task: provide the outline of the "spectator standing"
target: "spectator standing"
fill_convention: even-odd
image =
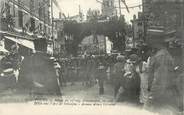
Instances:
[[[121,101],[135,104],[139,104],[140,88],[140,77],[138,73],[137,74],[136,69],[138,58],[139,57],[135,54],[131,54],[129,58],[130,58],[125,65],[125,74],[124,74],[121,87],[120,86],[118,97],[119,97],[118,101]]]
[[[104,94],[104,83],[106,76],[106,69],[102,62],[100,60],[99,65],[97,71],[97,77],[99,88],[99,94],[102,95]]]
[[[125,56],[119,55],[121,56],[117,56],[117,62],[114,66],[113,73],[114,78],[113,76],[114,86],[114,97],[116,97],[120,87],[122,83],[122,79],[124,72],[125,61],[126,62]]]

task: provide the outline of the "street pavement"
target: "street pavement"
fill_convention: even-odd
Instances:
[[[113,88],[111,84],[105,83],[104,88],[104,95],[99,95],[99,89],[98,84],[96,84],[91,87],[87,87],[82,85],[82,82],[75,82],[72,86],[69,82],[66,87],[62,87],[61,90],[62,94],[61,98],[74,99],[72,98],[83,100],[104,100],[113,101]],[[17,89],[9,89],[5,90],[0,90],[0,103],[16,102],[22,102],[34,100],[35,97],[32,95],[30,95],[30,92],[25,90]],[[51,96],[48,98],[52,98],[56,96]]]
[[[112,85],[111,85],[107,83],[105,83],[104,88],[104,95],[99,95],[99,89],[98,84],[96,84],[90,87],[84,86],[83,87],[82,82],[77,82],[75,83],[73,84],[75,85],[70,85],[70,83],[67,84],[67,86],[62,88],[63,97],[72,98],[84,99],[84,100],[88,99],[95,100],[112,100],[112,102],[114,98],[113,97],[113,89]]]
[[[105,102],[108,102],[104,104],[115,104],[115,105],[113,105],[113,107],[122,107],[123,108],[131,107],[129,109],[133,109],[133,108],[141,109],[142,107],[138,107],[134,105],[132,105],[128,103],[114,103],[115,101],[114,101],[114,98],[113,95],[114,93],[113,93],[113,88],[112,85],[109,84],[109,83],[105,83],[104,88],[106,90],[104,91],[104,95],[99,95],[99,91],[98,91],[98,84],[96,84],[93,86],[92,87],[87,87],[82,85],[82,82],[75,82],[72,86],[71,83],[68,83],[66,87],[62,87],[61,91],[62,90],[62,93],[63,95],[62,96],[58,96],[56,97],[56,96],[49,96],[48,98],[47,96],[39,97],[39,96],[34,96],[29,94],[29,92],[28,91],[19,90],[18,88],[17,90],[11,90],[11,89],[9,89],[5,91],[2,91],[0,92],[0,103],[26,103],[29,102],[32,103],[34,106],[35,102],[39,102],[37,103],[39,106],[40,102],[46,102],[46,104],[51,103],[51,105],[53,104],[53,105],[56,105],[56,103],[58,103],[59,102],[59,105],[61,100],[67,100],[67,99],[70,100],[71,99],[72,100],[73,99],[73,100],[82,100],[83,102],[90,102],[90,101],[93,101],[96,102],[96,101],[99,101],[103,103]],[[36,100],[41,99],[42,101],[36,101]],[[52,101],[53,99],[55,99],[55,101]],[[49,101],[44,101],[44,100],[49,100]],[[41,103],[41,106],[42,104],[45,104],[45,103]],[[94,107],[98,107],[98,106],[94,106]],[[112,102],[112,103],[109,103],[109,102]],[[85,104],[88,104],[88,103],[85,103]],[[97,104],[100,104],[100,103],[97,103]],[[52,104],[51,102],[53,102]]]

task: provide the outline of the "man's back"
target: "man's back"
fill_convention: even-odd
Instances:
[[[23,63],[22,70],[20,74],[20,82],[26,87],[29,83],[29,88],[36,89],[37,89],[37,85],[35,84],[39,84],[39,85],[42,90],[36,93],[51,94],[55,94],[59,92],[59,87],[57,83],[56,74],[56,70],[55,72],[54,66],[50,59],[45,54],[41,53],[37,53],[32,56],[27,58],[26,57]]]
[[[174,64],[173,59],[169,53],[166,49],[161,49],[163,50],[158,51],[154,57],[152,59],[151,64],[151,68],[153,72],[153,78],[154,76],[152,86],[154,88],[164,88],[169,87],[170,83],[171,84],[173,77]]]

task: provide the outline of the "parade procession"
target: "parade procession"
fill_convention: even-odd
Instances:
[[[121,104],[134,107],[152,112],[157,112],[164,115],[182,115],[184,111],[184,90],[184,86],[183,82],[184,78],[184,0],[87,0],[85,3],[80,0],[0,0],[0,94],[0,103],[8,102],[17,96],[26,100],[34,100],[34,97],[39,96],[67,98],[74,98],[92,100],[110,100],[116,104]],[[166,110],[171,112],[172,114],[165,113]]]

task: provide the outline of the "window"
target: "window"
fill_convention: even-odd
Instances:
[[[111,5],[113,8],[113,1],[111,1]]]
[[[44,25],[44,33],[46,33],[46,25]]]
[[[42,30],[42,24],[41,23],[39,24],[40,30],[41,32]]]
[[[108,1],[106,3],[108,8],[110,5]]]
[[[34,12],[34,0],[30,0],[30,10]]]
[[[19,25],[19,27],[23,27],[23,13],[20,9],[18,12],[19,21],[18,19]]]
[[[13,16],[14,18],[16,14],[15,11],[15,5],[13,3]]]
[[[52,29],[48,28],[48,35],[51,35],[51,30]]]
[[[34,18],[30,18],[31,25],[30,30],[32,33],[35,29],[35,19]]]
[[[51,23],[50,22],[50,12],[48,10],[47,20],[47,24]]]
[[[39,17],[42,17],[42,12],[41,3],[39,3]]]
[[[6,13],[6,15],[10,15],[10,5],[7,3],[5,3]]]

